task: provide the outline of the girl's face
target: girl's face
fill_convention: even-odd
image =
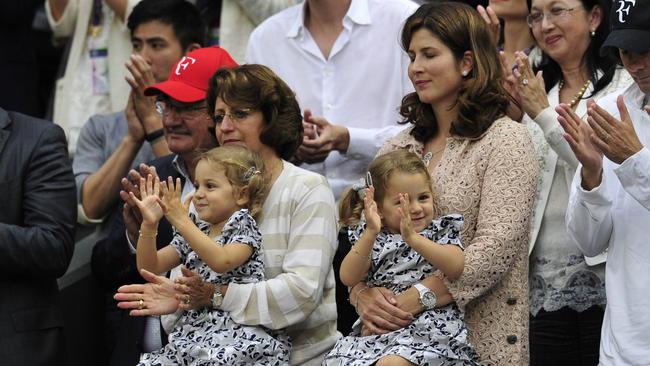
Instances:
[[[560,64],[580,62],[591,41],[590,30],[596,30],[601,21],[602,13],[599,7],[595,7],[587,13],[580,0],[533,0],[529,18],[532,26],[532,32],[535,39],[540,48],[554,60]]]
[[[398,210],[400,206],[399,194],[407,193],[410,199],[410,203],[409,210],[413,226],[416,232],[419,232],[428,226],[433,219],[433,200],[431,188],[427,179],[423,174],[415,173],[395,172],[390,177],[387,183],[387,187],[383,199],[378,204],[379,213],[386,228],[392,233],[399,233],[401,218]]]
[[[223,226],[228,219],[233,213],[242,208],[248,203],[248,199],[246,195],[242,190],[232,186],[226,176],[224,168],[216,164],[212,164],[204,160],[200,160],[196,167],[196,181],[195,185],[196,189],[193,199],[194,206],[200,219],[214,225],[219,225]]]
[[[408,68],[408,75],[416,91],[421,102],[446,107],[454,105],[461,87],[463,71],[469,71],[465,64],[465,60],[457,61],[451,50],[427,29],[419,29],[413,33],[408,51],[410,62]]]

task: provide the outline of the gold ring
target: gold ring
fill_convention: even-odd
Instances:
[[[610,134],[606,133],[605,134],[603,138],[603,140],[605,143],[609,143],[608,142],[610,138]]]
[[[144,307],[144,300],[142,299],[141,298],[138,302],[138,310],[142,310]]]

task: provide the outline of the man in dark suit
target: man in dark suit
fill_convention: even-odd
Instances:
[[[63,322],[56,279],[64,274],[70,262],[74,246],[74,235],[77,210],[74,179],[68,154],[67,144],[63,130],[55,124],[0,108],[0,274],[0,364],[8,366],[21,365],[64,365]]]

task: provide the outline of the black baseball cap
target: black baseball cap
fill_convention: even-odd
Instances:
[[[608,47],[614,47],[636,53],[644,53],[650,50],[650,3],[645,0],[614,0],[611,12],[611,23],[612,29],[602,46],[600,51],[603,56],[606,52]]]

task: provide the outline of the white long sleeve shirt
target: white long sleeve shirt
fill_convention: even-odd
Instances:
[[[407,74],[408,58],[399,43],[400,32],[406,18],[414,12],[418,5],[408,0],[353,0],[343,20],[343,29],[336,40],[328,58],[325,58],[303,22],[307,2],[293,6],[269,18],[254,30],[250,37],[246,53],[246,62],[267,65],[294,90],[302,109],[310,108],[314,117],[323,117],[333,124],[342,125],[348,128],[350,139],[348,149],[344,155],[334,150],[323,163],[304,165],[302,167],[326,176],[337,199],[343,191],[364,175],[370,162],[386,139],[394,136],[404,128],[396,123],[401,120],[398,109],[404,96],[414,90]]]
[[[581,187],[581,165],[578,169],[574,178],[566,217],[567,229],[585,255],[593,256],[609,248],[606,270],[606,282],[607,304],[601,333],[600,356],[600,365],[650,365],[650,242],[647,229],[650,224],[650,131],[650,116],[641,108],[646,95],[634,83],[623,92],[627,108],[640,141],[645,147],[619,165],[604,158],[601,185],[588,192]],[[599,104],[616,118],[620,118],[616,104],[617,95],[613,94],[602,99]]]

